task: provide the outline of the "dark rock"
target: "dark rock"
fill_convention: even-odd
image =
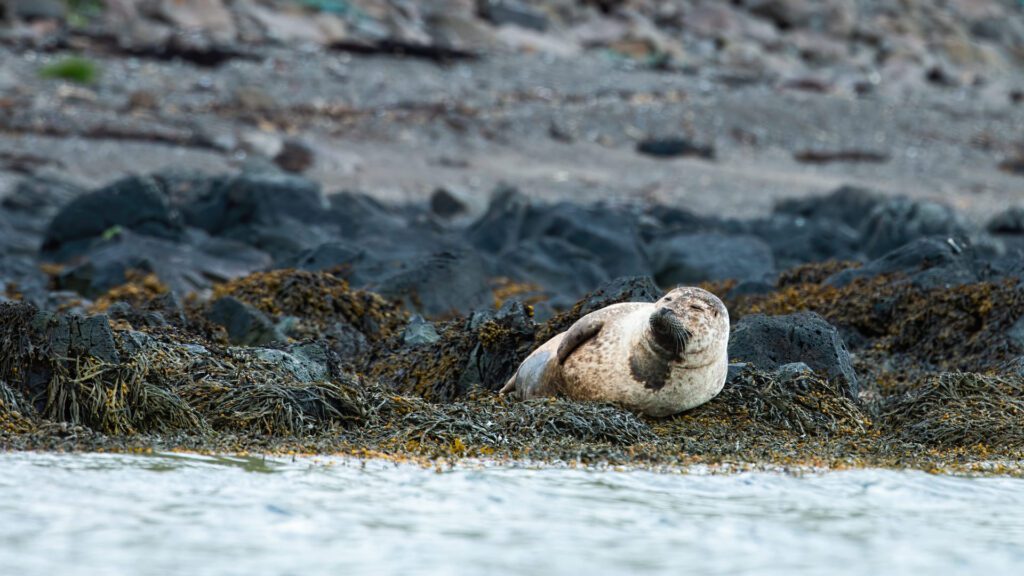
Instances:
[[[64,181],[36,176],[22,180],[17,184],[12,192],[3,198],[0,207],[9,212],[23,216],[52,219],[60,208],[68,203],[74,198],[84,195],[86,191],[80,187]]]
[[[48,348],[47,352],[57,358],[69,358],[81,356],[90,356],[109,363],[116,363],[120,361],[107,315],[85,316],[39,312],[32,321],[32,331],[46,343]]]
[[[587,294],[573,306],[563,313],[555,316],[545,323],[538,334],[538,340],[543,341],[557,334],[566,330],[577,320],[585,315],[613,304],[625,302],[653,302],[661,298],[662,292],[650,276],[635,276],[633,277],[619,277],[603,285]]]
[[[837,329],[814,312],[801,312],[784,316],[753,315],[742,318],[734,327],[730,336],[729,349],[730,360],[748,362],[758,368],[772,370],[784,365],[799,362],[805,363],[817,372],[822,372],[845,387],[846,394],[855,399],[859,391],[856,375],[851,365],[848,351]]]
[[[433,324],[427,321],[418,315],[414,315],[410,320],[403,333],[403,344],[410,345],[431,344],[436,342],[441,338]]]
[[[988,231],[994,234],[1017,235],[1024,235],[1024,207],[1020,206],[1014,206],[995,216],[990,220],[986,227]]]
[[[731,236],[715,233],[699,233],[667,237],[654,242],[650,249],[655,271],[655,280],[663,287],[719,280],[748,280],[761,281],[771,276],[775,271],[773,254],[768,245],[755,236]]]
[[[199,236],[192,238],[186,243],[177,243],[157,238],[126,233],[93,247],[78,264],[63,271],[56,281],[59,288],[72,290],[89,297],[95,297],[114,287],[126,283],[128,271],[155,273],[159,279],[177,293],[183,294],[208,288],[215,282],[222,282],[266,268],[272,262],[267,255],[234,241]]]
[[[840,222],[857,230],[864,220],[878,204],[882,203],[884,199],[881,195],[867,189],[851,186],[843,186],[827,195],[805,198],[788,199],[778,202],[774,212],[798,216],[808,219],[823,219]]]
[[[502,187],[495,191],[487,210],[467,231],[467,236],[473,245],[482,250],[493,253],[499,253],[511,250],[523,239],[523,223],[530,217],[531,201],[514,188]]]
[[[299,141],[293,140],[285,140],[280,151],[274,158],[274,163],[283,170],[290,173],[297,174],[303,173],[310,169],[315,163],[315,153],[309,146]]]
[[[636,146],[636,151],[641,154],[658,158],[696,157],[713,161],[716,155],[714,147],[710,145],[695,143],[689,140],[680,138],[663,138],[661,139],[649,139],[638,142]]]
[[[768,281],[750,280],[745,280],[737,283],[728,293],[725,299],[729,300],[745,296],[764,295],[772,292],[776,289],[776,285],[772,282]]]
[[[457,252],[443,252],[420,258],[404,264],[401,269],[378,282],[372,289],[386,298],[394,300],[403,300],[408,309],[416,310],[429,317],[437,317],[464,314],[474,309],[491,306],[493,298],[488,282],[491,276],[488,272],[488,266],[484,259],[474,252],[461,251]]]
[[[546,292],[550,304],[556,308],[569,308],[586,292],[611,279],[596,256],[562,239],[546,237],[526,241],[500,257],[498,267],[502,276],[533,284]]]
[[[316,342],[290,346],[284,350],[267,348],[258,348],[244,351],[261,361],[267,363],[295,378],[296,381],[306,383],[330,380],[330,373],[328,362],[328,354],[323,345]]]
[[[468,208],[463,201],[450,191],[444,188],[438,188],[432,194],[430,200],[430,208],[433,213],[443,218],[450,218],[467,212]]]
[[[478,312],[470,317],[469,324],[475,335],[476,342],[469,356],[468,361],[458,381],[458,389],[464,391],[481,388],[494,392],[498,391],[511,376],[528,353],[529,344],[533,341],[535,326],[533,319],[523,304],[515,300],[506,302],[497,312]],[[486,326],[492,330],[483,331]]]
[[[273,225],[256,224],[236,227],[224,233],[222,237],[239,242],[266,253],[275,261],[294,259],[299,254],[329,241],[337,235],[327,227],[313,225],[289,218]]]
[[[290,221],[308,225],[327,221],[329,204],[317,183],[300,177],[278,173],[259,172],[255,173],[245,173],[223,181],[182,209],[186,223],[216,235],[226,234],[240,228],[262,225],[272,227]]]
[[[864,251],[869,257],[876,258],[919,238],[939,235],[954,236],[967,234],[966,226],[961,217],[948,207],[931,201],[917,201],[906,198],[893,198],[875,207],[863,223],[861,229]]]
[[[782,379],[785,380],[793,378],[805,373],[814,372],[805,362],[794,362],[779,366],[774,372]]]
[[[921,288],[950,287],[980,281],[969,253],[970,248],[953,239],[944,237],[919,239],[903,246],[859,268],[840,271],[827,279],[826,284],[838,287],[842,287],[859,278],[871,278],[879,276],[899,273],[905,276],[905,280]]]
[[[891,155],[886,152],[871,150],[854,149],[832,150],[811,150],[796,151],[793,155],[794,159],[801,163],[814,164],[825,164],[838,162],[853,163],[885,163],[891,159]]]
[[[1024,317],[1020,317],[1008,330],[1006,336],[1010,344],[1017,350],[1024,353]]]
[[[232,297],[222,297],[213,302],[210,309],[206,314],[206,318],[211,322],[224,327],[232,344],[247,346],[260,346],[286,340],[285,336],[278,331],[271,319],[258,310]]]
[[[592,312],[616,303],[627,302],[655,302],[662,296],[663,292],[650,276],[635,276],[631,277],[619,277],[603,285],[589,293],[580,301],[578,309],[581,317]]]
[[[542,32],[548,28],[548,20],[544,13],[518,0],[477,0],[477,11],[482,18],[497,26],[508,25],[513,25]]]
[[[0,302],[10,299],[16,299],[28,302],[43,308],[47,298],[49,279],[38,267],[34,259],[27,255],[4,254],[0,256]],[[0,234],[0,241],[4,240]]]
[[[609,277],[650,274],[650,266],[640,235],[639,218],[630,212],[613,209],[603,205],[581,206],[566,202],[549,205],[533,205],[523,196],[513,189],[505,188],[496,194],[485,214],[467,230],[466,234],[472,244],[480,249],[500,256],[512,251],[527,240],[546,238],[558,238],[595,256]]]
[[[130,177],[98,190],[76,198],[58,212],[49,225],[42,247],[43,251],[56,259],[61,260],[84,253],[93,241],[106,235],[114,234],[123,229],[149,236],[173,240],[180,239],[183,233],[181,218],[171,205],[155,179],[147,177]]]
[[[310,271],[340,271],[351,267],[365,255],[365,251],[346,241],[330,241],[313,248],[304,250],[292,257],[276,262],[274,267],[281,268],[292,268]]]
[[[767,218],[743,223],[738,229],[744,233],[754,234],[770,246],[777,269],[784,270],[804,263],[830,260],[855,260],[860,258],[860,235],[857,230],[840,221],[823,218],[808,218],[786,214],[774,214]]]
[[[730,383],[751,366],[748,363],[740,362],[737,363],[729,363],[727,371],[726,382]]]

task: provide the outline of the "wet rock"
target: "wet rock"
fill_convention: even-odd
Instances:
[[[474,252],[463,251],[459,252],[443,252],[420,258],[406,264],[397,272],[383,279],[374,286],[374,290],[386,298],[404,301],[407,308],[418,311],[429,317],[440,317],[467,313],[474,309],[491,306],[493,297],[488,284],[488,265],[483,258]]]
[[[317,343],[290,346],[288,350],[264,348],[243,351],[243,354],[252,354],[255,358],[272,365],[277,369],[285,371],[297,381],[302,383],[321,382],[329,379],[330,375],[326,349]]]
[[[268,267],[272,261],[266,254],[234,241],[199,236],[182,243],[128,233],[123,233],[93,248],[75,265],[66,269],[57,277],[58,288],[72,290],[89,297],[96,297],[114,287],[126,283],[128,271],[152,272],[174,291],[183,294],[208,288],[214,283],[226,281]]]
[[[785,380],[791,379],[802,374],[805,374],[813,371],[805,362],[794,362],[779,366],[774,372],[782,379]]]
[[[728,365],[726,380],[727,383],[731,383],[752,365],[744,362],[735,362],[737,363],[730,362]]]
[[[700,233],[674,236],[658,240],[650,248],[656,279],[659,285],[667,287],[683,284],[694,284],[705,281],[726,280],[763,280],[775,273],[774,260],[770,247],[755,236],[727,235],[715,233]]]
[[[362,369],[386,386],[398,391],[415,393],[431,401],[450,401],[465,396],[474,389],[497,391],[507,380],[533,347],[535,326],[526,307],[520,302],[509,300],[498,311],[484,310],[475,312],[467,317],[436,324],[439,338],[435,343],[407,345],[402,342],[404,335],[390,340],[375,348],[374,354],[364,356]]]
[[[432,344],[438,341],[440,337],[436,329],[433,324],[425,320],[422,316],[414,315],[410,320],[403,333],[403,340],[404,344],[409,345]]]
[[[855,229],[859,228],[864,219],[871,214],[875,207],[884,201],[884,197],[877,193],[867,189],[851,186],[842,186],[828,195],[806,198],[797,198],[780,201],[775,208],[775,213],[788,214],[814,220],[822,219],[840,222]]]
[[[232,344],[247,346],[260,346],[286,340],[285,336],[277,330],[274,324],[266,315],[252,307],[232,297],[221,297],[212,303],[210,310],[206,313],[206,317],[210,322],[224,327]]]
[[[57,358],[69,358],[81,356],[90,356],[109,363],[118,363],[120,360],[107,315],[83,316],[68,314],[56,314],[44,312],[38,312],[31,321],[33,336],[41,339],[47,347],[46,352]]]
[[[75,198],[85,194],[85,190],[71,183],[56,179],[38,176],[20,180],[12,192],[4,197],[0,203],[0,207],[11,213],[17,214],[21,217],[47,219],[47,224],[60,208]]]
[[[863,223],[861,229],[864,251],[870,257],[878,257],[921,237],[940,235],[953,236],[966,234],[967,228],[961,216],[948,207],[931,201],[917,201],[906,198],[894,198],[875,207]]]
[[[970,249],[956,240],[946,237],[920,238],[858,268],[840,271],[827,279],[825,283],[832,286],[842,287],[859,278],[872,278],[883,275],[901,274],[905,277],[895,281],[908,281],[921,288],[949,287],[977,282],[979,278],[970,254]]]
[[[1024,235],[1024,207],[1020,206],[1014,206],[995,216],[988,223],[985,229],[994,234],[1017,235]]]
[[[810,149],[795,152],[793,156],[796,161],[809,164],[848,163],[884,163],[891,160],[891,156],[888,152],[873,150],[857,149],[824,150]]]
[[[641,154],[658,158],[666,158],[694,157],[709,160],[715,159],[716,154],[714,147],[710,145],[698,143],[681,138],[644,139],[636,144],[636,151]]]
[[[758,368],[773,370],[785,365],[797,362],[803,363],[815,370],[827,374],[829,378],[843,385],[847,395],[855,399],[859,391],[857,377],[851,365],[848,351],[837,329],[814,312],[802,312],[784,316],[766,316],[758,314],[744,317],[733,328],[730,336],[729,353],[730,360],[747,362]]]
[[[330,241],[315,247],[304,250],[293,256],[276,262],[275,267],[280,268],[292,268],[310,271],[340,271],[344,277],[350,277],[345,272],[351,269],[354,263],[358,261],[365,255],[365,251],[354,244],[346,241]],[[353,284],[361,284],[361,282],[353,282]]]
[[[738,231],[757,236],[769,246],[774,257],[777,269],[784,270],[805,263],[829,260],[855,260],[861,258],[859,232],[841,221],[824,218],[808,218],[786,214],[774,214],[767,218],[744,223],[739,227]]]
[[[512,25],[543,32],[548,28],[548,20],[544,13],[518,0],[477,0],[477,10],[482,18],[497,26]]]
[[[586,292],[611,279],[596,256],[562,239],[545,237],[526,241],[500,257],[497,264],[502,276],[532,284],[545,291],[550,305],[556,308],[569,308]]]
[[[301,223],[308,225],[326,221],[329,205],[317,183],[300,177],[278,173],[259,172],[242,174],[222,181],[215,187],[182,209],[186,222],[216,235],[228,234],[241,228],[257,226],[278,226],[289,221]]]
[[[305,172],[313,166],[316,158],[315,153],[310,146],[302,142],[295,140],[290,139],[283,141],[280,149],[274,157],[274,163],[284,171],[295,174],[300,174]]]
[[[433,213],[443,218],[450,218],[464,213],[468,211],[468,207],[463,200],[451,191],[445,188],[438,188],[432,194],[430,200],[430,208]]]
[[[1024,352],[1024,317],[1020,317],[1007,331],[1006,336],[1010,344],[1018,351]]]
[[[592,312],[614,304],[625,302],[653,302],[659,299],[663,293],[651,277],[647,276],[618,277],[600,286],[587,294],[568,310],[551,318],[538,330],[537,337],[538,343],[542,343],[557,334],[566,330],[580,318]]]
[[[75,199],[59,211],[48,227],[42,248],[48,256],[61,260],[84,253],[94,240],[121,230],[130,230],[139,234],[172,240],[181,239],[183,232],[181,217],[172,207],[155,180],[148,177],[130,177]]]
[[[529,239],[558,238],[595,256],[609,277],[650,274],[650,264],[640,236],[639,217],[625,210],[615,210],[603,205],[581,206],[565,202],[551,205],[535,205],[513,189],[503,189],[496,194],[485,214],[467,230],[467,237],[473,245],[485,251],[500,255],[510,252]]]

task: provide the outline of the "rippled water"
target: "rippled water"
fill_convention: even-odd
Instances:
[[[0,454],[0,575],[95,575],[236,574],[240,575],[383,574],[822,574],[1016,574],[1024,563],[1024,480],[1002,478],[969,479],[912,472],[870,471],[837,472],[799,477],[769,473],[712,475],[508,468],[457,469],[440,473],[411,466],[344,460],[269,460],[180,456],[13,454]]]

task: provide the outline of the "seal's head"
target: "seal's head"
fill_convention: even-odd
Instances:
[[[681,287],[670,291],[654,304],[655,308],[649,317],[650,340],[653,348],[671,358],[680,358],[692,356],[700,356],[708,353],[717,354],[719,350],[728,339],[729,325],[728,311],[722,301],[713,294],[700,288],[692,287]]]

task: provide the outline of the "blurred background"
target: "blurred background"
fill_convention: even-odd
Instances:
[[[126,173],[145,173],[169,167],[224,172],[248,162],[271,161],[321,182],[327,190],[358,189],[385,200],[423,200],[441,186],[466,197],[467,209],[479,212],[497,182],[510,183],[531,196],[588,200],[643,199],[681,204],[701,214],[759,215],[780,198],[826,192],[844,183],[946,202],[979,220],[989,217],[1013,199],[1020,188],[1024,26],[1020,3],[1012,0],[430,0],[4,0],[0,55],[0,194],[26,174],[56,176],[82,186],[98,186]]]
[[[350,283],[402,300],[427,316],[467,312],[514,296],[564,309],[589,290],[622,275],[650,275],[660,284],[733,280],[769,289],[777,273],[799,264],[827,260],[868,261],[919,237],[940,234],[970,236],[991,256],[1005,256],[1024,243],[1024,210],[1015,210],[1024,180],[1024,12],[1019,2],[1004,0],[756,0],[714,1],[692,0],[4,0],[0,38],[0,246],[5,295],[47,307],[85,309],[106,291],[149,273],[181,295],[259,270],[288,267],[339,272]]]

